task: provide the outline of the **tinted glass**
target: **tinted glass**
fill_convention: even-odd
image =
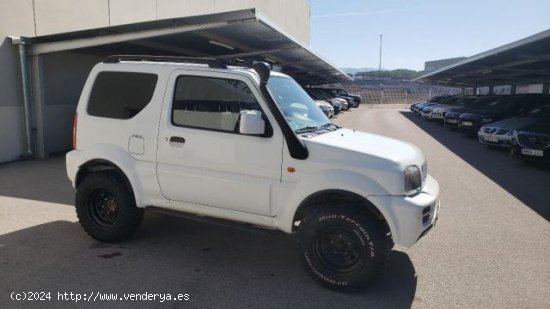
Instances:
[[[192,127],[227,132],[238,133],[239,116],[241,111],[251,110],[262,111],[255,97],[247,85],[243,82],[237,80],[216,78],[188,76],[181,76],[177,79],[172,110],[172,124],[179,126]]]
[[[100,72],[96,78],[90,96],[88,106],[88,114],[94,116],[119,119],[130,119],[139,113],[151,101],[158,78],[156,74],[127,72]]]

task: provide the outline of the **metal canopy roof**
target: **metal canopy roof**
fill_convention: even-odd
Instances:
[[[331,64],[284,32],[255,10],[252,9],[207,15],[162,20],[117,26],[28,38],[26,41],[29,45],[29,55],[35,55],[70,50],[75,50],[102,55],[118,54],[155,55],[175,55],[209,57],[215,57],[223,60],[230,64],[236,64],[240,61],[251,59],[267,61],[281,68],[281,71],[290,75],[302,84],[316,85],[343,82],[351,80],[349,76]]]
[[[484,86],[550,83],[550,29],[534,35],[500,47],[469,57],[464,60],[419,77],[413,80],[430,84],[453,86]]]

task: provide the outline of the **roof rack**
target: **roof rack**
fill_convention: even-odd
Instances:
[[[227,69],[227,65],[222,61],[218,59],[212,58],[193,57],[171,56],[164,56],[142,55],[112,55],[107,57],[103,61],[103,63],[117,63],[123,61],[133,61],[137,62],[141,61],[154,62],[165,62],[186,63],[203,64],[207,64],[210,68]]]

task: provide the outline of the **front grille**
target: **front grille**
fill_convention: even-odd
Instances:
[[[524,134],[519,134],[518,137],[518,143],[525,148],[542,150],[550,147],[550,136],[540,136]]]

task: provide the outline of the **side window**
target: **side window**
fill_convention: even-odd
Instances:
[[[259,104],[250,89],[244,82],[236,80],[228,79],[206,77],[186,76],[179,76],[176,82],[173,105],[172,106],[172,123],[177,126],[181,126],[226,132],[238,133],[239,118],[241,111],[254,110],[262,112]]]
[[[158,78],[156,74],[127,72],[100,72],[96,77],[90,96],[87,109],[89,115],[108,118],[121,119],[130,119],[136,115],[147,106],[153,96]]]

